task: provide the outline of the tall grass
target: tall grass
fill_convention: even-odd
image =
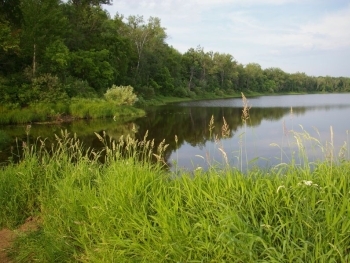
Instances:
[[[21,108],[18,106],[14,107],[4,106],[0,106],[0,124],[21,124],[33,122],[41,122],[49,120],[54,119],[61,114],[65,113],[67,110],[67,106],[63,103],[51,104],[53,103],[36,103],[29,106],[25,108]]]
[[[73,99],[68,102],[46,103],[37,103],[29,105],[28,107],[22,108],[17,105],[8,105],[0,106],[0,124],[21,124],[33,122],[57,121],[61,121],[63,117],[67,115],[76,119],[105,118],[109,117],[138,116],[142,116],[145,114],[143,110],[128,106],[117,106],[111,103],[101,99]]]
[[[318,146],[318,141],[305,132],[296,135],[297,146],[304,163],[299,165],[283,163],[266,171],[258,169],[250,169],[245,173],[227,166],[223,169],[198,170],[191,172],[177,171],[175,175],[164,169],[164,152],[167,146],[164,141],[157,146],[145,136],[141,141],[128,136],[122,137],[117,141],[108,138],[103,134],[95,134],[105,146],[102,151],[97,152],[92,149],[85,149],[77,137],[63,131],[55,137],[57,142],[50,150],[40,146],[46,142],[40,141],[33,145],[23,144],[25,156],[19,164],[0,168],[0,208],[0,226],[16,227],[29,216],[37,217],[40,225],[38,230],[19,236],[11,254],[16,262],[242,262],[350,262],[350,222],[348,213],[350,206],[350,162],[344,158],[336,161],[334,153],[322,161],[310,163],[303,142],[310,139]],[[222,127],[222,138],[230,131],[225,121]],[[224,156],[224,146],[218,143]],[[215,125],[211,120],[209,130]],[[152,163],[154,157],[158,162]]]
[[[69,107],[69,114],[75,118],[103,118],[110,117],[133,116],[141,116],[145,113],[140,109],[129,106],[124,105],[122,106],[118,106],[111,102],[106,101],[101,99],[93,99],[95,100],[87,99],[73,99]]]

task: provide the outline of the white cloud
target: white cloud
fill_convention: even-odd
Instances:
[[[287,25],[280,25],[276,20],[276,24],[272,25],[267,22],[252,16],[246,11],[240,11],[231,13],[230,16],[231,22],[229,30],[233,36],[232,40],[240,39],[252,44],[269,46],[274,47],[281,47],[298,49],[302,50],[319,49],[333,49],[350,46],[350,4],[346,9],[332,13],[326,14],[322,17],[312,17],[314,21],[303,24],[301,20],[300,25],[294,24],[289,28],[282,28]]]
[[[168,43],[183,53],[190,48],[199,45],[203,46],[206,51],[212,50],[231,54],[241,63],[245,64],[251,62],[266,63],[262,66],[276,66],[289,71],[298,71],[297,67],[301,68],[306,65],[311,68],[312,63],[310,59],[303,63],[302,59],[307,59],[311,56],[316,57],[320,60],[325,53],[334,50],[334,64],[339,54],[343,54],[338,60],[340,65],[328,66],[326,70],[350,67],[350,62],[343,57],[350,57],[350,4],[344,5],[343,1],[322,2],[314,0],[183,0],[118,0],[111,6],[107,7],[112,16],[117,12],[126,16],[133,15],[143,15],[145,19],[151,16],[159,17],[168,35]],[[313,67],[321,70],[319,63]],[[331,53],[327,53],[328,59],[331,57]]]
[[[331,49],[350,46],[350,4],[346,9],[333,13],[325,15],[325,16],[315,23],[312,23],[302,26],[301,29],[302,34],[306,35],[311,36],[314,45],[319,48],[324,49]]]

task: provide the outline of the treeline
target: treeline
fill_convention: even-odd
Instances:
[[[289,92],[350,92],[350,78],[318,77],[308,76],[304,73],[289,74],[278,68],[262,69],[260,65],[255,63],[243,65],[236,61],[232,55],[211,51],[207,52],[201,47],[191,48],[183,54],[166,43],[167,34],[159,19],[151,16],[147,21],[141,16],[131,16],[126,18],[119,14],[113,18],[102,8],[102,4],[111,4],[112,0],[71,0],[67,1],[53,0],[0,0],[0,103],[15,103],[24,106],[37,101],[55,102],[75,97],[98,97],[113,85],[132,85],[140,99],[149,99],[157,95],[185,97],[194,97],[209,94],[223,95],[249,91],[266,93]]]

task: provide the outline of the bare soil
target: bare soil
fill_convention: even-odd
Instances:
[[[4,229],[0,230],[0,262],[4,263],[8,263],[11,262],[8,257],[7,254],[7,250],[10,248],[13,241],[16,235],[14,232],[8,229]]]
[[[8,255],[8,251],[11,247],[17,235],[20,233],[37,230],[38,228],[39,223],[38,218],[30,217],[25,221],[25,223],[24,224],[20,226],[17,230],[10,230],[5,228],[5,229],[0,230],[0,262],[3,263],[9,263],[13,262],[9,259]]]

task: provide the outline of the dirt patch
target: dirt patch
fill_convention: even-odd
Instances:
[[[7,250],[10,248],[13,241],[15,237],[16,236],[14,232],[8,229],[4,229],[0,230],[0,262],[4,263],[8,263],[11,262],[7,256]]]
[[[5,229],[0,230],[0,262],[3,263],[11,263],[12,261],[8,258],[7,253],[8,255],[8,251],[11,247],[14,240],[18,234],[19,233],[21,233],[31,231],[35,231],[38,229],[39,223],[39,219],[34,217],[29,217],[25,222],[24,224],[20,226],[17,230],[10,230],[5,228]]]

